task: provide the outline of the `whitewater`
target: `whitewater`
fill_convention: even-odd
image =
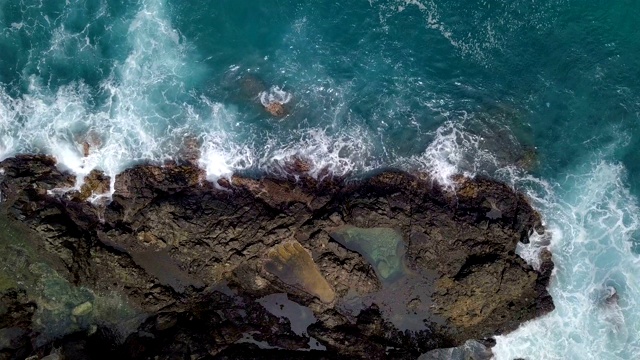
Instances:
[[[543,217],[548,232],[519,247],[520,255],[535,266],[538,252],[548,246],[556,266],[549,289],[557,309],[548,315],[524,324],[512,334],[496,337],[495,359],[635,359],[640,352],[640,215],[638,206],[640,134],[640,86],[637,82],[640,36],[631,14],[640,9],[636,4],[579,4],[571,1],[551,0],[536,2],[372,0],[355,3],[279,1],[269,6],[257,2],[140,0],[132,2],[99,0],[35,1],[0,0],[0,160],[21,153],[46,153],[55,157],[60,167],[76,174],[80,182],[94,168],[112,177],[129,167],[144,162],[160,164],[180,157],[186,144],[196,143],[200,154],[199,164],[211,182],[239,171],[279,172],[286,161],[299,157],[309,162],[311,176],[367,174],[371,170],[389,167],[430,172],[438,182],[455,190],[451,175],[462,173],[468,176],[484,175],[499,179],[526,193]],[[291,112],[282,119],[272,118],[262,106],[276,100],[287,104]],[[241,86],[248,77],[263,85],[261,90],[247,94]]]

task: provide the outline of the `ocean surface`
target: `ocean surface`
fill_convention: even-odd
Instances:
[[[557,310],[497,339],[495,359],[637,359],[640,353],[640,87],[640,1],[519,0],[505,1],[479,0],[260,1],[252,0],[0,0],[0,159],[20,153],[48,153],[80,177],[96,167],[112,175],[143,161],[160,162],[180,156],[189,146],[201,149],[200,163],[212,181],[238,171],[278,171],[287,160],[297,156],[311,162],[313,176],[326,176],[326,167],[334,174],[360,175],[374,169],[389,167],[430,171],[440,183],[451,187],[451,174],[486,175],[500,179],[529,194],[547,226],[556,269],[550,288]],[[519,253],[534,264],[536,251],[549,242],[549,237],[535,237]],[[262,107],[272,101],[286,102],[288,116],[276,119]]]

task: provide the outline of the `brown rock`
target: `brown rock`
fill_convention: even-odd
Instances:
[[[101,147],[103,142],[102,139],[98,133],[92,129],[89,129],[86,133],[82,134],[76,136],[76,140],[82,147],[82,152],[85,157],[89,156],[92,150],[92,149],[96,149]]]
[[[277,102],[272,102],[263,107],[267,110],[266,111],[275,117],[276,117],[280,118],[285,116],[288,114],[288,110],[286,108],[284,104]]]
[[[79,191],[71,193],[71,197],[76,201],[85,201],[93,195],[99,195],[108,193],[110,190],[110,177],[106,176],[102,171],[96,170],[94,169],[85,177],[84,182]]]
[[[125,344],[110,345],[145,358],[175,354],[221,354],[249,333],[252,340],[289,349],[308,348],[309,338],[292,333],[289,321],[270,316],[254,301],[266,295],[286,291],[290,300],[311,308],[317,320],[307,332],[327,348],[326,357],[342,354],[358,358],[415,358],[431,349],[460,346],[468,339],[483,339],[515,329],[519,324],[554,309],[547,288],[553,266],[550,253],[543,252],[540,270],[534,270],[515,254],[516,245],[535,229],[543,232],[539,214],[532,209],[525,197],[503,184],[485,178],[458,178],[459,194],[453,194],[435,184],[428,175],[389,171],[361,180],[330,178],[320,181],[306,177],[247,177],[236,175],[217,186],[203,181],[203,171],[189,164],[164,167],[141,165],[117,175],[112,203],[99,205],[49,195],[49,189],[58,188],[74,177],[60,172],[51,158],[26,156],[8,159],[0,163],[5,173],[0,183],[6,214],[23,222],[42,238],[36,241],[45,245],[42,255],[62,261],[72,283],[99,293],[118,294],[146,314],[172,313],[177,320],[169,329],[157,327],[155,319],[146,328],[143,324]],[[395,229],[404,242],[406,275],[395,283],[382,283],[375,272],[375,248],[368,247],[366,257],[355,246],[349,249],[332,240],[327,231],[338,223],[342,226]],[[88,181],[84,196],[107,190],[105,177],[95,172]],[[405,330],[407,320],[417,321],[423,330]],[[390,308],[399,310],[389,315]]]
[[[308,173],[311,170],[312,166],[311,162],[305,159],[295,156],[287,161],[285,164],[285,171],[292,174],[301,175]]]

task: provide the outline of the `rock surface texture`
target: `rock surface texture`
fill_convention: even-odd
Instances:
[[[269,177],[236,176],[210,184],[202,171],[193,165],[137,166],[117,175],[112,199],[98,196],[110,182],[103,174],[93,173],[79,192],[68,191],[76,177],[58,170],[53,159],[43,156],[20,156],[0,162],[1,212],[7,227],[2,239],[4,267],[0,271],[0,359],[57,354],[66,359],[85,358],[230,359],[253,358],[304,359],[369,358],[415,359],[432,350],[459,346],[472,338],[490,346],[492,336],[514,330],[519,324],[553,310],[553,304],[546,289],[553,266],[550,254],[544,251],[540,269],[536,271],[515,254],[516,245],[534,231],[543,232],[539,216],[522,196],[505,185],[486,179],[458,178],[456,192],[443,190],[427,174],[386,171],[358,180],[332,179],[317,181],[301,173]],[[304,332],[291,330],[298,317],[281,318],[267,310],[258,300],[272,294],[287,293],[288,299],[311,310],[314,317]],[[346,247],[331,236],[339,229],[360,229],[350,239],[362,244]]]

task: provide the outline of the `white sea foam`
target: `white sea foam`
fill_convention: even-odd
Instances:
[[[296,132],[299,137],[298,141],[280,145],[274,139],[265,147],[267,151],[260,162],[260,167],[267,171],[282,169],[283,165],[294,158],[300,158],[310,163],[309,175],[316,178],[332,174],[339,176],[354,172],[360,172],[372,169],[376,164],[372,162],[373,145],[370,141],[370,137],[365,130],[355,127],[348,131],[333,135],[327,134],[326,130],[320,129],[305,130]]]
[[[4,87],[0,87],[0,157],[5,158],[21,152],[51,154],[58,160],[58,166],[77,175],[79,187],[84,177],[93,169],[103,170],[114,181],[115,175],[133,164],[145,161],[159,162],[175,156],[185,135],[199,136],[203,140],[203,155],[211,160],[206,168],[214,177],[238,168],[237,151],[244,151],[221,141],[219,122],[228,120],[233,116],[220,105],[201,98],[201,108],[212,110],[203,114],[193,110],[180,96],[189,96],[185,82],[200,75],[198,65],[187,65],[186,58],[189,50],[166,16],[163,0],[144,0],[129,24],[128,37],[130,52],[123,62],[114,62],[111,74],[95,90],[81,82],[73,82],[51,91],[46,81],[33,75],[29,79],[29,92],[18,98],[9,97]],[[81,51],[85,46],[84,41],[73,41],[80,35],[70,33],[61,25],[53,33],[47,56],[58,57],[65,55],[63,50],[71,44]],[[89,155],[84,157],[83,141],[90,144]],[[103,102],[96,105],[92,102],[97,92]]]
[[[252,149],[248,146],[241,146],[229,140],[227,134],[223,133],[209,133],[204,136],[204,141],[201,150],[201,157],[198,164],[206,171],[207,179],[215,183],[220,178],[229,178],[235,171],[251,168],[254,164],[256,157]]]
[[[342,132],[318,128],[293,130],[290,137],[298,140],[281,142],[274,138],[257,149],[251,134],[237,137],[245,129],[239,129],[234,110],[200,95],[194,102],[185,82],[200,75],[197,65],[188,64],[189,45],[172,26],[165,13],[165,5],[163,0],[143,0],[128,26],[129,55],[122,61],[114,61],[111,74],[94,89],[81,82],[73,82],[51,90],[46,81],[34,75],[30,77],[29,92],[18,98],[9,97],[4,87],[0,87],[0,157],[5,158],[22,152],[51,154],[57,159],[59,167],[77,175],[79,187],[87,174],[94,169],[102,170],[111,177],[112,189],[115,175],[134,164],[148,161],[159,163],[178,154],[186,137],[197,138],[201,143],[199,164],[207,173],[207,178],[212,181],[237,171],[253,167],[271,171],[293,157],[303,158],[312,164],[311,176],[319,176],[324,170],[337,175],[369,169],[375,165],[371,161],[374,149],[365,130],[356,128]],[[79,52],[86,46],[81,39],[84,35],[70,32],[61,25],[53,33],[47,52],[53,58],[65,57],[64,50],[75,46]],[[275,86],[260,95],[262,103],[275,102],[288,103],[293,95]],[[330,86],[317,91],[325,92],[340,105],[340,91]],[[85,156],[83,143],[89,144],[89,155]],[[102,103],[93,103],[96,92]],[[190,97],[187,102],[181,96]]]
[[[512,359],[518,357],[534,359],[632,359],[640,352],[640,313],[636,310],[640,305],[640,259],[632,253],[631,246],[640,229],[640,217],[636,200],[627,190],[624,183],[624,167],[601,160],[597,160],[586,169],[577,169],[577,175],[567,178],[566,182],[554,186],[554,192],[543,194],[538,189],[530,188],[531,192],[537,194],[535,201],[546,219],[551,233],[551,248],[556,266],[550,290],[557,309],[545,317],[525,324],[511,334],[498,337],[494,352],[496,359]],[[617,292],[619,299],[610,298],[612,287]]]
[[[268,91],[264,91],[259,94],[259,97],[262,105],[266,107],[270,104],[276,103],[285,104],[291,102],[292,96],[290,93],[283,90],[278,86],[272,86]]]
[[[535,267],[539,266],[539,252],[546,247],[552,250],[555,267],[550,288],[557,309],[543,318],[528,322],[511,334],[499,337],[494,352],[496,360],[522,357],[528,359],[630,359],[640,352],[640,299],[640,259],[630,250],[640,231],[640,212],[636,200],[628,191],[624,184],[625,171],[622,165],[597,159],[584,168],[576,169],[575,174],[559,184],[539,179],[514,166],[501,166],[494,157],[483,149],[482,138],[465,132],[460,124],[450,122],[439,128],[433,142],[421,156],[410,159],[409,165],[418,165],[432,173],[437,181],[452,188],[451,175],[461,173],[471,176],[481,173],[500,179],[527,193],[533,204],[543,215],[547,230],[544,235],[532,234],[529,244],[518,244],[517,253]],[[614,288],[618,298],[611,296]]]
[[[474,177],[482,170],[494,168],[498,165],[494,156],[482,148],[482,138],[478,136],[465,131],[459,122],[448,121],[435,131],[434,138],[423,154],[414,156],[407,160],[400,160],[401,166],[416,168],[430,173],[440,185],[452,189],[456,186],[451,177],[459,173],[469,177]]]
[[[517,252],[535,266],[538,252],[549,241],[556,265],[551,290],[557,309],[542,319],[529,322],[513,333],[499,338],[494,351],[497,359],[529,358],[537,359],[632,359],[640,352],[640,259],[630,251],[631,243],[640,232],[639,210],[635,200],[625,188],[623,166],[598,160],[560,184],[552,184],[533,177],[514,167],[500,165],[494,155],[483,147],[483,137],[466,132],[462,122],[448,121],[434,132],[433,140],[422,154],[406,159],[379,159],[379,145],[373,141],[379,134],[343,122],[350,116],[347,101],[351,85],[338,83],[325,75],[321,67],[307,67],[321,73],[304,72],[300,64],[289,64],[286,71],[300,71],[300,78],[312,84],[298,93],[321,105],[321,120],[331,124],[331,128],[311,127],[288,130],[292,143],[270,138],[264,146],[254,144],[254,138],[237,136],[234,109],[202,97],[189,106],[181,96],[187,92],[189,78],[199,76],[197,65],[185,61],[189,55],[188,44],[174,28],[165,12],[165,3],[159,0],[142,0],[140,9],[130,20],[128,37],[130,51],[123,61],[114,61],[111,75],[95,90],[81,82],[70,83],[51,91],[46,80],[31,75],[28,93],[15,99],[0,85],[0,159],[22,152],[42,152],[54,155],[61,166],[82,177],[96,167],[113,176],[134,163],[148,160],[160,162],[177,154],[184,136],[194,136],[202,142],[200,164],[212,181],[241,169],[258,168],[272,171],[296,156],[311,162],[311,176],[321,177],[325,168],[338,175],[369,170],[387,164],[430,171],[442,185],[452,187],[451,175],[461,173],[471,176],[491,170],[491,174],[526,192],[544,216],[551,239],[534,234],[529,245],[519,245]],[[441,7],[443,3],[410,1],[395,2],[394,11],[416,5],[425,16],[427,26],[437,30],[464,54],[480,50],[480,56],[502,40],[493,38],[491,23],[481,35],[485,41],[454,34],[448,28]],[[62,27],[55,30],[46,56],[63,61],[70,47],[90,60],[96,48],[87,43],[85,34],[71,32]],[[262,102],[289,102],[292,96],[280,88],[274,87],[260,96]],[[83,156],[82,140],[96,135],[88,157]],[[17,24],[10,31],[33,27],[38,24]],[[309,40],[302,35],[296,45],[304,49]],[[96,91],[105,101],[97,105],[92,102]],[[618,302],[610,296],[613,287],[618,295]],[[298,33],[305,30],[302,21],[297,28]]]

